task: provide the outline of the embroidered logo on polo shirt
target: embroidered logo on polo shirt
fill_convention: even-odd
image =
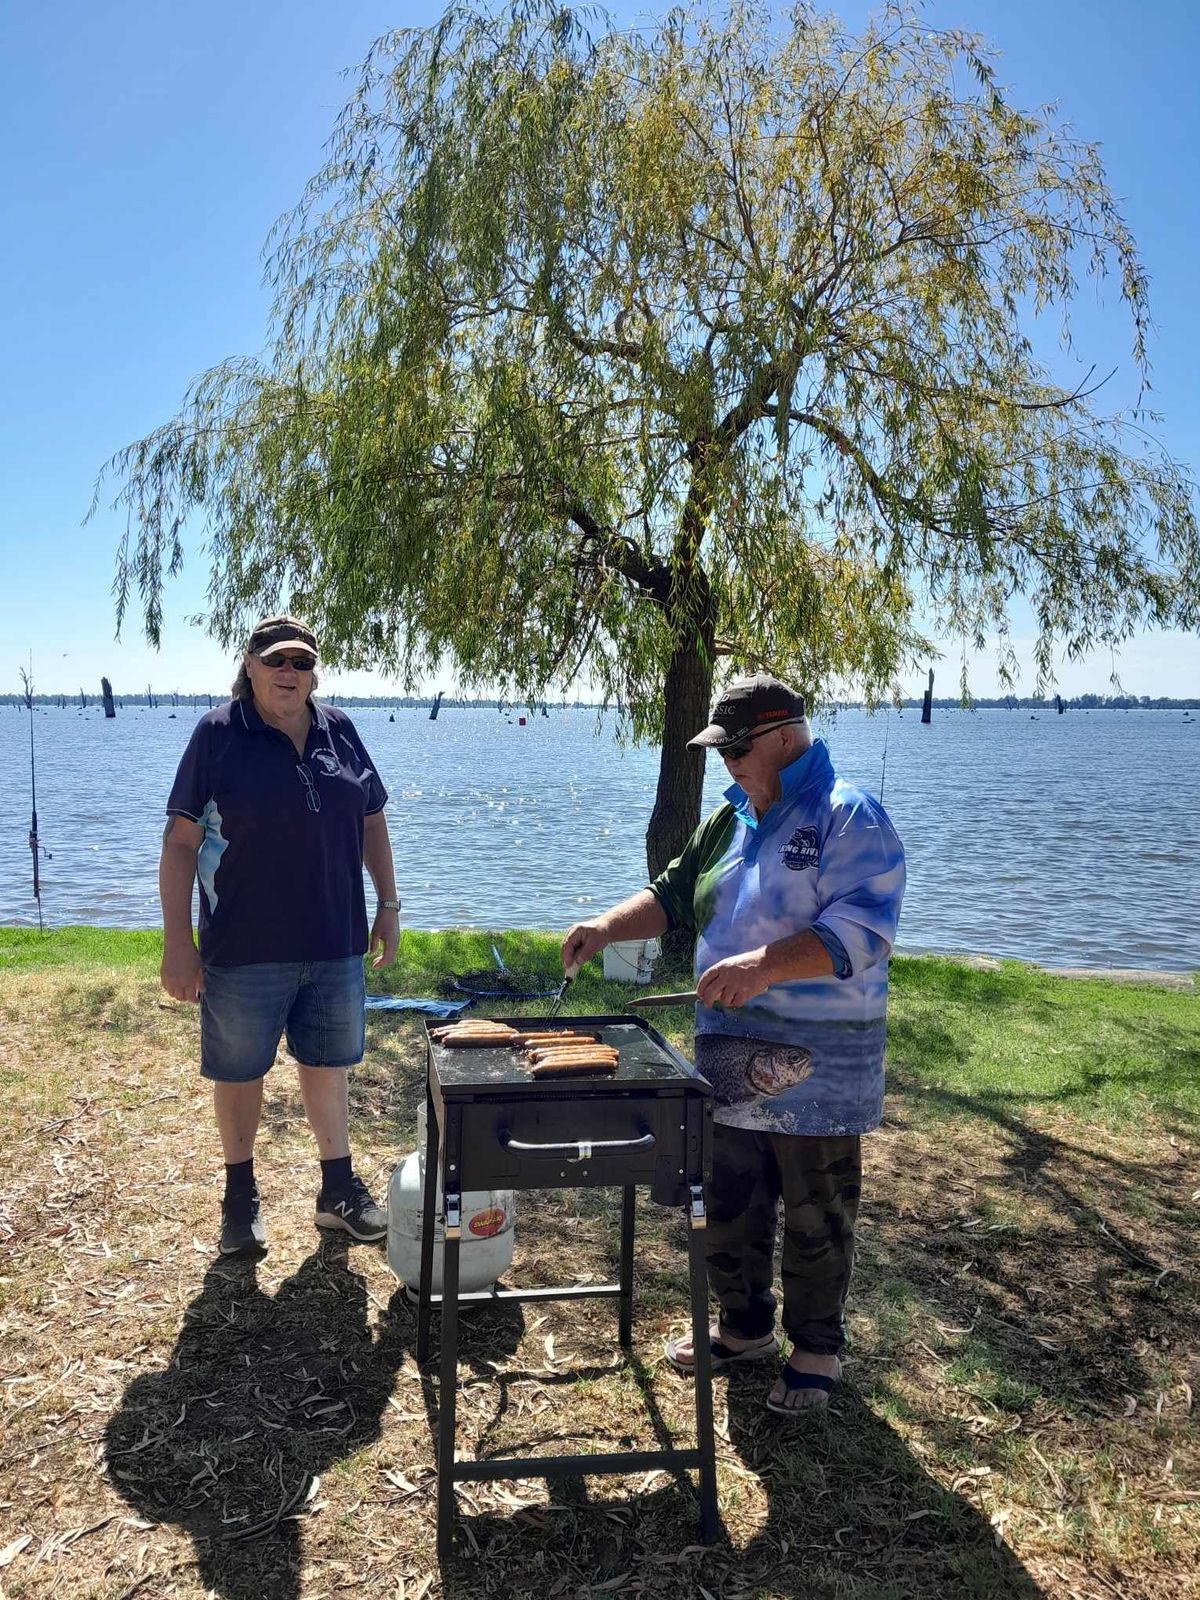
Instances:
[[[819,846],[817,830],[810,826],[803,826],[796,829],[782,849],[780,859],[785,866],[792,870],[801,870],[818,867],[819,861]]]
[[[336,776],[340,767],[339,759],[332,751],[324,750],[314,752],[313,759],[315,763],[319,765],[323,773],[328,776]]]

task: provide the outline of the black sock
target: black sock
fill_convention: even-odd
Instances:
[[[346,1157],[321,1161],[322,1175],[322,1193],[331,1198],[344,1194],[349,1189],[352,1177],[352,1159],[348,1154]]]
[[[229,1199],[242,1195],[249,1196],[254,1187],[254,1166],[253,1157],[241,1162],[225,1165],[226,1180],[225,1187],[225,1197]]]

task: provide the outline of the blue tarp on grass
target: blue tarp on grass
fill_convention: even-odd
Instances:
[[[472,1004],[472,1000],[451,1001],[434,998],[418,998],[368,994],[365,1003],[367,1009],[402,1012],[409,1011],[439,1018],[452,1018]]]

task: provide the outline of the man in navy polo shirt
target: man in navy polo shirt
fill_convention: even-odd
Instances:
[[[708,1277],[721,1311],[709,1337],[714,1368],[776,1356],[773,1247],[783,1202],[783,1324],[793,1347],[765,1401],[769,1409],[787,1416],[825,1402],[839,1375],[861,1179],[860,1135],[876,1127],[882,1116],[888,966],[905,882],[904,853],[888,816],[872,796],[836,778],[825,742],[811,740],[802,696],[774,677],[761,674],[731,683],[691,746],[717,750],[734,782],[676,860],[646,889],[596,919],[571,928],[562,944],[564,967],[579,965],[612,941],[653,937],[680,925],[696,931],[696,1066],[715,1088],[713,1172],[706,1189]],[[683,1372],[695,1370],[691,1336],[668,1343],[667,1356]]]
[[[163,987],[177,1000],[201,1003],[201,1075],[213,1082],[215,1110],[227,1168],[219,1251],[224,1254],[261,1254],[267,1246],[252,1158],[266,1077],[283,1035],[297,1065],[306,1114],[316,1140],[323,1174],[315,1208],[317,1226],[342,1229],[358,1241],[377,1241],[386,1235],[386,1216],[353,1170],[348,1137],[348,1068],[362,1059],[364,1044],[364,952],[373,948],[375,968],[395,960],[400,908],[384,811],[387,793],[349,717],[312,699],[318,644],[311,629],[293,617],[263,618],[251,633],[230,702],[210,711],[196,726],[179,766],[168,803],[159,878],[164,924]],[[363,880],[365,866],[379,897],[368,939]],[[191,911],[193,882],[199,877],[199,946],[193,938]]]

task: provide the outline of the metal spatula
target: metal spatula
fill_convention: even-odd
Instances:
[[[580,965],[576,964],[566,969],[564,977],[548,1009],[547,1017],[553,1019],[559,1014],[566,992],[576,977],[580,969]]]

